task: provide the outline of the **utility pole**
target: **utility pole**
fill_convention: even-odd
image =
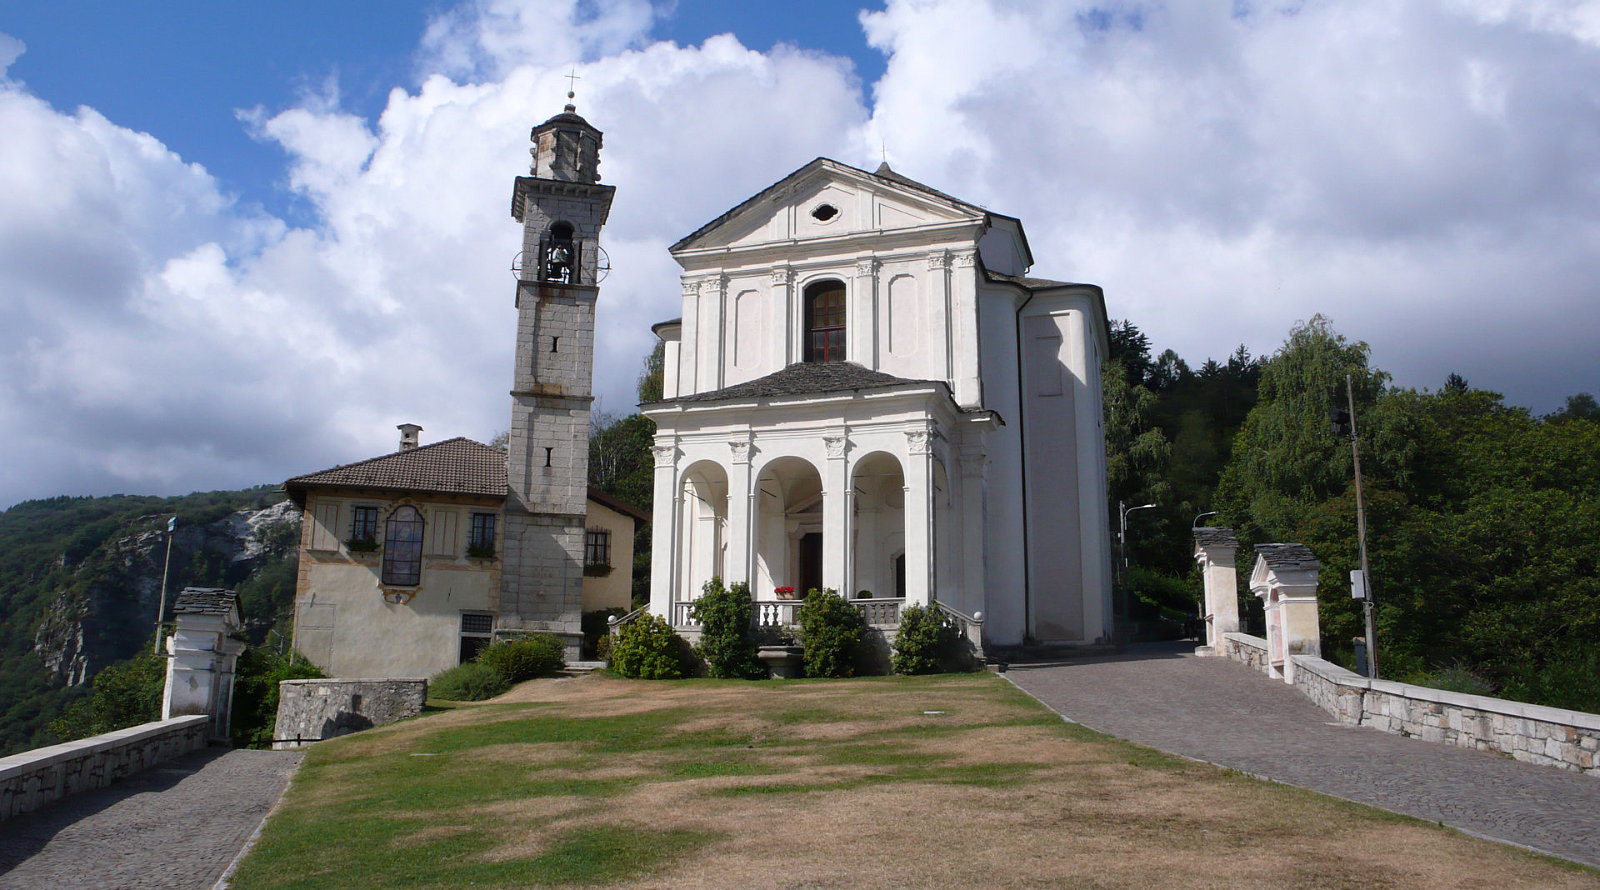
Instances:
[[[167,529],[168,537],[161,584],[158,609],[155,625],[155,631],[154,655],[161,655],[162,631],[162,618],[164,613],[171,553],[173,540],[175,536],[176,514],[169,521]]]
[[[1131,507],[1125,506],[1125,502],[1118,500],[1120,518],[1118,539],[1120,560],[1118,588],[1122,591],[1124,602],[1124,612],[1126,612],[1126,601],[1129,563],[1127,553],[1126,539],[1128,514],[1138,510],[1154,508],[1158,505],[1153,503]]]
[[[1352,375],[1346,374],[1347,412],[1335,412],[1334,423],[1336,432],[1342,432],[1338,413],[1344,413],[1352,449],[1355,484],[1360,566],[1364,591],[1363,604],[1366,643],[1367,677],[1374,679],[1379,678],[1377,672],[1373,585],[1368,559],[1366,526],[1361,472],[1359,458],[1359,437],[1355,414]]]

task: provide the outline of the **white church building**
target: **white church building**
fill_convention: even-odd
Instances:
[[[664,396],[641,410],[656,422],[651,611],[690,631],[689,606],[709,578],[748,582],[765,621],[793,615],[788,590],[833,589],[858,602],[875,625],[894,626],[903,605],[935,603],[981,621],[986,646],[1108,641],[1112,631],[1111,569],[1099,366],[1107,350],[1104,298],[1099,287],[1027,277],[1033,258],[1021,223],[909,180],[884,165],[872,173],[819,157],[672,246],[682,272],[682,317],[654,326],[665,347]]]

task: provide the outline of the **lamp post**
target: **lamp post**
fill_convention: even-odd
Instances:
[[[1138,510],[1154,508],[1159,505],[1153,503],[1131,507],[1125,506],[1124,502],[1119,501],[1120,520],[1118,541],[1121,558],[1121,569],[1119,573],[1121,580],[1121,587],[1126,591],[1129,564],[1126,544],[1127,522],[1127,515]]]
[[[161,655],[162,617],[164,612],[172,545],[175,536],[176,514],[169,521],[167,529],[168,537],[163,569],[157,616],[155,624],[155,634],[154,655]]]

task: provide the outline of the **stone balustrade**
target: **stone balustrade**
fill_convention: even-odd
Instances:
[[[76,793],[103,787],[124,777],[205,747],[210,716],[202,714],[157,721],[108,733],[0,758],[0,820],[38,809],[48,803]]]
[[[1422,740],[1500,753],[1517,760],[1600,776],[1600,715],[1510,701],[1362,677],[1316,656],[1290,655],[1295,664],[1294,685],[1322,709],[1346,725],[1361,725]],[[1221,654],[1270,674],[1265,640],[1234,632],[1226,635]]]

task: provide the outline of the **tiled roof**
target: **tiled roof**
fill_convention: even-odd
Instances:
[[[227,615],[237,607],[238,593],[233,589],[186,587],[178,594],[173,607],[174,614],[190,614]]]
[[[1295,543],[1278,543],[1274,544],[1262,544],[1255,547],[1256,553],[1265,560],[1269,568],[1275,571],[1300,571],[1321,569],[1321,564],[1306,545]]]
[[[463,437],[457,437],[440,442],[292,478],[285,482],[284,487],[292,493],[298,489],[335,487],[417,491],[484,496],[504,498],[507,493],[506,452]]]
[[[651,518],[650,514],[639,508],[607,493],[591,484],[586,491],[588,500],[593,501],[642,522],[648,522]]]
[[[665,401],[688,402],[706,402],[857,391],[911,384],[930,384],[936,381],[906,379],[870,369],[852,362],[827,362],[823,363],[795,363],[766,376],[718,390],[685,396]]]
[[[1193,529],[1194,540],[1197,547],[1210,547],[1221,546],[1237,548],[1239,542],[1232,528],[1224,527],[1202,527]]]
[[[1048,279],[1009,275],[985,269],[985,274],[988,280],[1016,284],[1029,289],[1044,289],[1056,287],[1075,287],[1094,286]]]

